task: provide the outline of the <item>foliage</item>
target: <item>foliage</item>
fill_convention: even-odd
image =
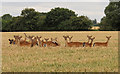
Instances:
[[[51,9],[51,11],[47,13],[45,21],[46,23],[45,22],[46,27],[48,27],[52,30],[58,29],[57,28],[57,26],[62,22],[66,20],[70,19],[71,16],[76,16],[74,11],[64,8],[60,8],[58,7],[54,9]]]
[[[87,16],[77,16],[77,14],[75,14],[75,12],[66,8],[62,8],[56,7],[58,8],[50,9],[52,10],[46,13],[41,13],[34,10],[36,9],[30,8],[26,8],[21,11],[21,15],[19,16],[13,17],[9,14],[6,14],[2,16],[2,24],[3,28],[2,31],[41,31],[50,30],[48,31],[55,30],[64,30],[62,31],[67,30],[90,30],[92,22]]]
[[[103,19],[101,19],[101,25],[100,23],[101,27],[101,30],[119,30],[120,24],[120,20],[119,22],[120,16],[120,2],[110,2],[108,6],[106,7],[104,12],[105,12],[106,17],[103,17]],[[107,26],[108,24],[108,28]]]
[[[78,17],[72,17],[68,20],[64,21],[60,23],[59,28],[61,30],[90,30],[92,23],[90,19],[86,16],[80,16]]]

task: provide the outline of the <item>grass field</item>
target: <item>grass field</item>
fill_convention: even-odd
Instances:
[[[13,38],[13,35],[22,35],[24,38],[24,32],[3,32],[2,35],[2,71],[5,72],[85,72],[83,71],[90,72],[118,72],[118,32],[112,31],[90,31],[83,31],[81,32],[26,32],[27,36],[28,35],[42,36],[42,38],[47,37],[54,37],[52,38],[58,37],[58,40],[61,45],[60,47],[43,47],[35,46],[31,48],[32,47],[22,47],[15,45],[10,45],[8,39],[11,38],[9,39]],[[65,41],[63,37],[63,35],[72,35],[73,37],[72,41],[79,41],[84,42],[82,41],[87,41],[87,35],[92,35],[95,37],[96,37],[94,41],[106,41],[106,36],[112,36],[112,38],[110,39],[108,47],[71,47],[73,48],[68,47],[64,47],[65,43]]]

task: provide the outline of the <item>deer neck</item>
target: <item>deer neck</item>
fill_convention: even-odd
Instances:
[[[91,48],[92,44],[93,40],[91,40],[90,45]]]
[[[68,41],[66,39],[65,41],[65,46],[69,45],[68,44]]]
[[[109,41],[109,39],[107,39],[106,43],[110,42]]]
[[[89,41],[89,38],[87,43],[89,43],[90,39]]]

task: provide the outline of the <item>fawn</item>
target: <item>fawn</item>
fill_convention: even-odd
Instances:
[[[96,42],[92,45],[95,46],[103,46],[107,47],[108,45],[109,39],[110,41],[111,36],[107,37],[109,36],[106,36],[107,40],[106,42]]]

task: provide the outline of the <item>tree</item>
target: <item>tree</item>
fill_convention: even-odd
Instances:
[[[10,23],[12,20],[12,16],[9,14],[5,14],[1,17],[2,19],[2,30],[5,31],[9,31],[10,29],[10,25],[11,27]]]
[[[113,30],[112,26],[107,22],[109,20],[104,16],[101,20],[100,24],[99,22],[100,30]]]
[[[92,24],[93,24],[91,20],[86,16],[81,16],[77,17],[72,17],[68,20],[64,21],[60,23],[59,28],[61,30],[90,30]]]
[[[70,19],[71,16],[77,16],[74,11],[70,10],[66,8],[60,8],[58,7],[54,9],[51,9],[51,11],[47,13],[45,21],[45,25],[48,30],[51,30],[49,29],[53,30],[57,30],[58,29],[58,25],[62,22],[66,20]]]
[[[46,14],[45,13],[41,13],[34,10],[36,9],[30,8],[24,8],[26,9],[22,10],[21,15],[21,22],[19,24],[20,27],[24,27],[19,29],[22,30],[33,31],[40,30],[42,25],[43,25],[44,21],[45,17],[46,19]]]
[[[105,11],[106,18],[103,20],[101,20],[101,25],[103,21],[107,23],[106,24],[109,24],[110,29],[109,30],[112,28],[112,30],[119,30],[120,24],[120,20],[119,22],[120,16],[120,1],[118,2],[110,2],[108,6],[106,7],[104,13]],[[104,25],[103,26],[104,28]],[[105,26],[106,26],[107,25],[105,25]],[[111,26],[111,27],[110,28],[110,26]]]

